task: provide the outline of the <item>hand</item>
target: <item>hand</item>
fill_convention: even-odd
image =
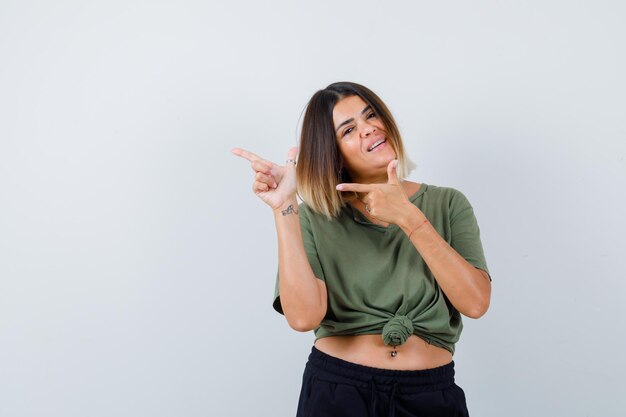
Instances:
[[[397,166],[397,160],[392,160],[387,167],[388,179],[387,184],[369,184],[345,183],[337,185],[337,190],[344,191],[353,191],[359,193],[368,193],[360,200],[366,205],[366,209],[370,215],[376,219],[384,222],[398,224],[407,217],[408,210],[414,207],[410,202],[397,176],[396,168]]]
[[[253,192],[257,195],[267,204],[275,210],[283,208],[287,202],[291,202],[296,200],[296,174],[295,163],[289,162],[284,166],[277,165],[269,161],[265,160],[253,153],[240,148],[235,148],[230,151],[236,155],[246,159],[251,162],[252,169],[255,173],[255,181],[253,184]],[[298,149],[295,147],[289,150],[287,156],[287,160],[295,160]]]

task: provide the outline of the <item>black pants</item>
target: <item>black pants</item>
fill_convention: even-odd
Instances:
[[[305,368],[297,413],[297,417],[445,417],[469,417],[464,392],[454,381],[454,362],[436,368],[412,371],[382,369],[364,366],[345,361],[326,354],[313,347]]]

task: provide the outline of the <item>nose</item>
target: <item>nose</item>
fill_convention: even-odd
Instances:
[[[376,131],[376,128],[372,125],[370,123],[364,122],[360,129],[360,133],[362,137],[367,137],[371,134]]]

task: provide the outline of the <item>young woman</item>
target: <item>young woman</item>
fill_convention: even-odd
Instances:
[[[255,173],[253,191],[273,209],[278,238],[278,271],[274,308],[285,316],[290,326],[297,331],[315,330],[316,340],[305,368],[297,416],[468,416],[463,390],[454,383],[453,353],[462,329],[461,314],[476,319],[486,313],[490,302],[491,281],[480,241],[479,230],[471,205],[462,193],[454,189],[404,180],[412,166],[404,151],[399,131],[391,114],[379,97],[365,87],[354,83],[339,82],[315,93],[308,104],[304,117],[297,164],[297,147],[289,150],[285,166],[275,164],[243,149],[233,149],[233,153],[249,160]],[[303,203],[298,206],[296,194],[301,196]]]

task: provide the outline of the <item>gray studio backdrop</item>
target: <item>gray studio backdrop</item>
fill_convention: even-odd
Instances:
[[[465,389],[473,417],[624,416],[626,256],[626,81],[626,7],[622,1],[231,1],[2,1],[0,5],[0,417],[50,417],[293,416],[302,372],[314,335],[295,333],[271,307],[277,261],[272,213],[251,192],[252,172],[246,162],[229,154],[231,147],[245,147],[275,161],[284,161],[287,150],[296,143],[297,122],[309,96],[332,81],[351,80],[368,85],[387,102],[399,123],[410,156],[418,164],[411,180],[461,189],[474,205],[494,282],[491,310],[480,320],[468,320],[455,356],[458,383]]]

